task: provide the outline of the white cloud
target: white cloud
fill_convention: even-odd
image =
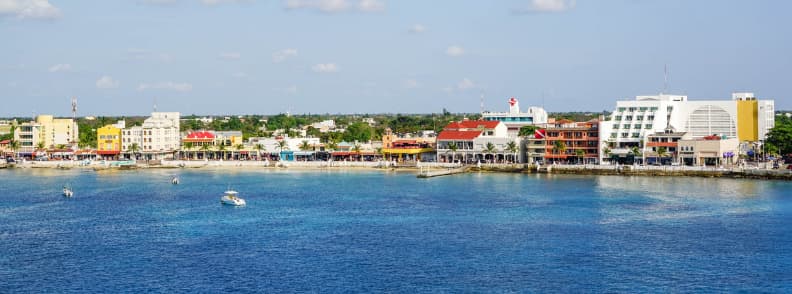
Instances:
[[[20,19],[56,19],[60,17],[61,13],[59,9],[48,2],[48,0],[0,0],[0,16],[14,16]]]
[[[118,88],[120,83],[116,80],[109,76],[102,76],[95,83],[97,88],[102,89],[107,89]]]
[[[232,75],[233,76],[237,78],[246,78],[249,76],[246,73],[242,72],[237,72]]]
[[[383,1],[377,0],[361,0],[358,5],[358,9],[361,11],[368,12],[380,12],[385,10],[385,4]]]
[[[409,30],[410,33],[420,34],[426,31],[426,27],[420,24],[414,24]]]
[[[476,85],[474,82],[467,78],[464,78],[463,80],[458,83],[457,84],[457,89],[461,90],[465,90],[470,89],[476,87]]]
[[[330,73],[337,72],[338,68],[336,64],[332,63],[328,63],[324,64],[317,64],[312,67],[313,72],[324,73]]]
[[[458,46],[451,46],[447,48],[446,53],[448,56],[457,57],[464,55],[465,52],[463,48]]]
[[[529,5],[527,9],[518,10],[515,12],[522,13],[530,13],[553,12],[562,12],[573,9],[576,5],[576,0],[531,0]]]
[[[187,92],[192,90],[193,88],[192,84],[186,83],[176,83],[169,81],[167,82],[163,82],[151,84],[147,83],[141,83],[138,87],[138,91],[143,91],[152,89],[171,90],[179,92]]]
[[[226,52],[224,53],[220,53],[219,57],[222,59],[234,60],[239,59],[241,58],[241,54],[237,52]]]
[[[296,94],[298,91],[298,89],[296,85],[292,85],[292,86],[285,88],[284,91],[289,94]]]
[[[272,54],[272,60],[274,63],[278,63],[286,60],[287,58],[297,56],[298,53],[297,49],[283,49]]]
[[[404,81],[403,86],[406,88],[410,89],[419,87],[419,83],[414,79],[408,79]]]
[[[51,66],[48,70],[48,71],[53,73],[57,72],[61,72],[70,71],[71,69],[71,65],[69,64],[58,64]]]
[[[285,0],[285,9],[297,9],[316,10],[327,13],[338,13],[348,11],[352,6],[348,0]],[[380,12],[385,10],[385,2],[381,0],[358,0],[356,6],[357,10],[363,12]]]

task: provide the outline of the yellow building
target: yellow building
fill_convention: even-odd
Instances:
[[[405,138],[398,138],[389,127],[382,137],[383,146],[381,151],[386,160],[395,160],[400,162],[406,160],[423,160],[427,157],[432,158],[435,151],[432,145],[434,145],[433,140],[420,137],[403,139]]]
[[[121,152],[121,129],[113,125],[107,125],[102,127],[97,130],[97,154],[106,157],[117,157]]]
[[[40,127],[39,138],[38,142],[42,142],[45,148],[51,148],[60,145],[69,145],[72,143],[78,142],[79,138],[78,133],[78,127],[76,123],[73,119],[59,119],[55,118],[51,115],[40,115],[36,117],[36,122]]]
[[[754,142],[759,140],[759,109],[757,100],[753,99],[754,100],[737,100],[737,125],[738,137],[740,141],[750,141]]]

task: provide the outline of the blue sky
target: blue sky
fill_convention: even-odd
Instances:
[[[505,112],[509,96],[520,98],[521,106],[542,105],[549,111],[599,111],[612,109],[616,100],[663,91],[664,65],[669,69],[669,92],[689,95],[691,99],[728,99],[733,91],[753,91],[758,97],[775,99],[777,109],[791,109],[792,21],[788,15],[792,1],[504,0],[499,1],[323,0],[133,0],[103,1],[0,0],[0,116],[28,116],[36,113],[69,114],[69,97],[77,96],[80,115],[139,115],[149,113],[156,102],[159,110],[196,114],[352,113],[417,113],[440,112],[443,107],[453,112],[478,112],[481,92],[485,94],[485,109]]]

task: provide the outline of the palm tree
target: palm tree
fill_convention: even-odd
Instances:
[[[610,157],[612,153],[612,151],[609,147],[605,146],[603,150],[603,152],[608,160],[610,160]]]
[[[206,144],[205,144],[201,146],[200,150],[203,151],[203,158],[206,159],[207,159],[207,152],[211,149],[210,145]]]
[[[279,151],[288,150],[288,146],[286,142],[284,141],[279,141],[278,144]]]
[[[137,158],[136,155],[137,152],[140,148],[138,144],[137,143],[132,143],[128,149],[131,151],[133,157]]]
[[[9,146],[14,153],[14,157],[17,157],[17,152],[20,146],[19,141],[15,140],[12,140],[9,142]]]
[[[194,143],[192,142],[185,142],[183,145],[183,149],[185,149],[189,152],[194,146]]]
[[[566,152],[567,147],[565,143],[562,141],[558,140],[553,143],[553,150],[559,154],[559,159],[561,154]]]
[[[333,141],[328,141],[326,148],[330,150],[334,150],[338,148],[338,146],[337,142]]]
[[[58,144],[56,147],[56,149],[61,149],[61,150],[66,148],[66,145],[64,144]]]
[[[237,144],[236,146],[235,144],[235,149],[238,151],[240,151],[244,149],[244,145],[242,144]],[[241,152],[239,156],[240,158],[241,156]]]
[[[507,143],[506,147],[507,151],[511,153],[513,158],[512,157],[513,162],[516,162],[516,154],[518,150],[517,145],[514,141],[511,141]]]
[[[360,159],[361,147],[361,145],[359,144],[355,144],[353,148],[352,147],[352,151],[356,153],[357,154],[359,159]]]
[[[485,147],[485,148],[484,152],[487,154],[493,154],[496,150],[494,143],[488,142]]]
[[[582,161],[585,154],[585,151],[581,149],[577,149],[576,148],[575,153],[578,158],[578,162],[580,163]]]
[[[660,148],[659,146],[656,152],[659,158],[660,163],[662,164],[662,158],[667,156],[666,155],[668,154],[667,151],[666,147],[661,146]]]
[[[221,159],[225,160],[225,154],[226,148],[224,144],[220,144],[218,147],[218,152],[219,150]]]
[[[452,153],[452,158],[451,162],[454,163],[455,161],[455,154],[458,149],[456,142],[451,142],[449,143],[448,144],[448,148]]]
[[[307,140],[303,140],[299,146],[299,149],[302,151],[307,151],[311,149],[311,147],[308,141]]]
[[[36,146],[37,146],[38,149],[44,149],[44,142],[38,142]]]
[[[630,152],[636,157],[641,156],[641,151],[639,147],[635,146],[636,147],[632,147]]]
[[[260,161],[261,159],[261,151],[265,149],[264,145],[259,143],[254,145],[254,148],[257,152],[257,157]]]

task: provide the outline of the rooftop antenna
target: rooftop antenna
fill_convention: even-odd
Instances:
[[[664,66],[664,82],[663,91],[661,94],[665,93],[667,92],[668,84],[668,67],[666,63]]]
[[[484,91],[483,88],[480,92],[480,113],[484,114]]]
[[[157,112],[157,105],[156,98],[154,98],[153,108],[153,112]]]
[[[76,119],[77,105],[77,101],[76,97],[73,96],[71,99],[71,105],[72,119],[74,120]]]

